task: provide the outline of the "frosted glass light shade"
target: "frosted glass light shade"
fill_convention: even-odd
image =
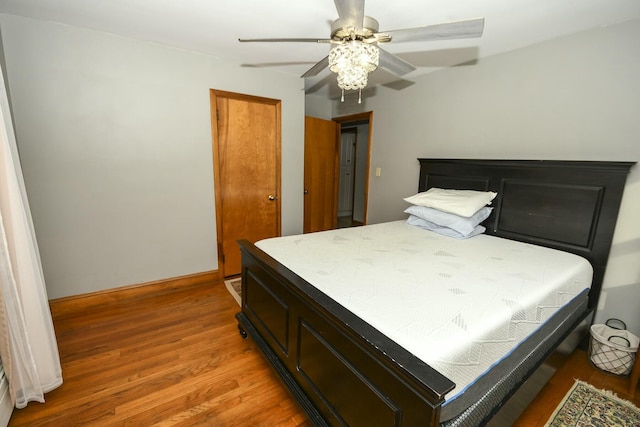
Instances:
[[[344,90],[360,90],[366,87],[368,80],[368,73],[377,69],[379,62],[379,51],[377,46],[357,40],[353,40],[334,46],[331,50],[329,56],[329,69],[338,75],[337,80],[339,87]]]

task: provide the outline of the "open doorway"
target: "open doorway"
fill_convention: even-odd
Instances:
[[[344,226],[363,225],[367,223],[367,213],[372,126],[373,112],[367,112],[326,120],[305,115],[304,192],[304,221],[303,232],[307,233],[338,228]],[[344,198],[347,204],[351,203],[350,207],[339,207],[340,185],[340,168],[342,129],[346,130],[343,134],[356,138],[351,155],[353,170]],[[338,224],[339,217],[342,224]]]
[[[362,225],[366,224],[366,211],[368,195],[368,183],[370,163],[371,113],[364,113],[332,119],[339,123],[339,167],[337,207],[337,227],[342,228]]]

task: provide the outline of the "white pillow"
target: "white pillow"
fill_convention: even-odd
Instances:
[[[480,225],[476,226],[472,232],[465,236],[452,229],[447,227],[443,227],[413,215],[410,215],[407,220],[407,224],[419,227],[439,234],[458,239],[465,239],[470,238],[476,235],[484,233],[486,229],[485,227]]]
[[[491,214],[493,207],[482,207],[470,217],[465,217],[458,215],[423,206],[412,205],[404,211],[404,212],[443,227],[452,229],[465,236],[471,234],[477,226]]]
[[[470,217],[480,209],[490,203],[496,197],[497,193],[488,191],[486,192],[471,190],[461,190],[432,188],[424,192],[422,192],[406,198],[404,200],[414,205],[425,206],[466,217]]]

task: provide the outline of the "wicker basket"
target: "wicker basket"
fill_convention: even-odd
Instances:
[[[590,330],[591,336],[589,348],[589,357],[592,364],[599,369],[618,375],[625,376],[631,372],[634,363],[640,340],[637,336],[626,330],[626,324],[622,321],[618,319],[609,319],[603,324],[596,324],[592,325]],[[617,323],[619,327],[613,326]]]

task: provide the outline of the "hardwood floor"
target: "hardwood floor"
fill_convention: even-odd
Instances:
[[[337,227],[340,228],[345,228],[361,226],[364,224],[360,222],[353,219],[352,216],[338,216],[337,219]]]
[[[47,395],[45,404],[32,402],[24,410],[14,410],[9,426],[193,426],[311,426],[307,418],[283,387],[251,339],[243,340],[239,335],[234,315],[240,308],[221,282],[164,289],[156,294],[120,299],[116,298],[101,307],[92,306],[57,313],[54,318],[62,364],[64,384]],[[601,373],[590,366],[584,352],[573,353],[566,363],[556,360],[552,365],[561,366],[533,403],[529,403],[553,371],[546,367],[546,376],[537,386],[532,378],[497,414],[490,426],[542,426],[571,385],[574,377],[585,379],[600,388],[614,389],[622,398],[632,399],[626,391],[628,380]],[[526,405],[530,405],[516,423],[514,421]],[[640,393],[636,393],[635,404],[640,406]]]
[[[547,384],[535,398],[518,419],[513,427],[532,427],[543,426],[553,412],[555,408],[571,387],[576,379],[581,379],[598,388],[612,391],[621,398],[630,401],[640,408],[640,392],[636,390],[634,394],[629,393],[629,378],[606,373],[595,368],[589,363],[587,352],[580,350],[576,350],[551,378]]]
[[[14,410],[9,426],[148,426],[152,425],[175,426],[197,425],[216,426],[310,426],[305,415],[284,389],[251,340],[240,337],[234,315],[240,309],[223,284],[223,282],[170,290],[159,295],[112,303],[107,306],[54,317],[62,365],[64,382],[62,386],[46,395],[46,403],[31,402],[24,410]]]

